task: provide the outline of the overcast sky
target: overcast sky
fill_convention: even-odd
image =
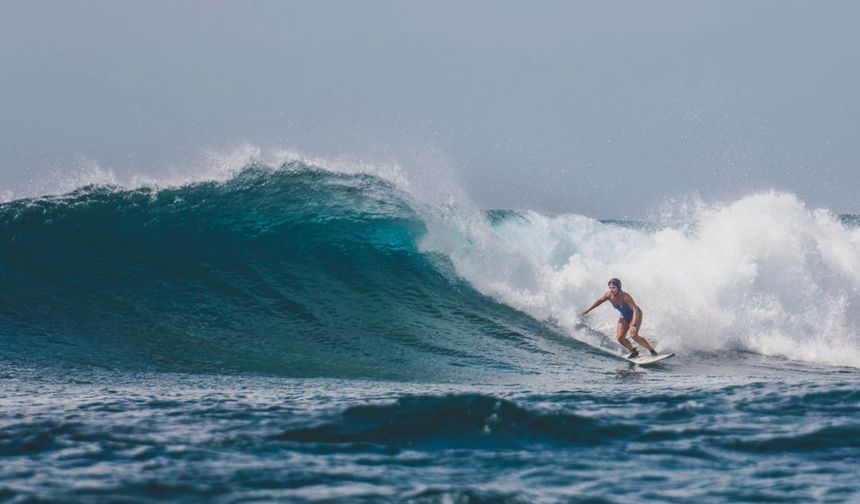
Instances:
[[[521,2],[473,1],[248,1],[5,1],[0,4],[0,194],[26,196],[90,160],[124,178],[134,174],[157,175],[210,149],[227,150],[246,142],[266,148],[287,148],[315,156],[398,163],[409,173],[450,172],[481,207],[581,213],[600,218],[639,217],[666,201],[696,194],[706,199],[727,199],[769,188],[795,192],[811,206],[860,214],[860,1],[739,1]]]

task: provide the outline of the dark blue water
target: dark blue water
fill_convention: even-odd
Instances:
[[[855,502],[860,500],[860,397],[857,368],[795,361],[734,348],[686,351],[658,366],[640,369],[577,340],[551,320],[539,320],[481,293],[459,275],[448,256],[421,247],[429,228],[417,203],[393,185],[368,175],[341,175],[292,164],[276,170],[252,166],[230,180],[160,190],[89,187],[68,195],[10,202],[0,209],[0,502],[295,501],[366,502],[739,502]],[[489,226],[522,217],[513,211],[487,214]]]

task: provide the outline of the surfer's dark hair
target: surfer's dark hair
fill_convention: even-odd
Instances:
[[[621,291],[622,289],[622,284],[619,278],[612,278],[608,281],[608,285],[613,285],[617,286],[618,290]]]

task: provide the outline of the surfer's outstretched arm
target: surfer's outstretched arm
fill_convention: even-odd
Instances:
[[[604,302],[609,299],[609,293],[607,292],[596,300],[590,307],[585,310],[581,311],[581,315],[585,315],[595,308],[602,304]]]

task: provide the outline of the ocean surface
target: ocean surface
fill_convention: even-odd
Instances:
[[[620,502],[860,502],[860,218],[808,207],[791,193],[765,192],[718,204],[684,201],[635,221],[602,221],[586,215],[545,215],[530,210],[482,211],[464,201],[424,198],[407,184],[379,174],[343,172],[292,162],[274,167],[253,163],[227,177],[166,186],[85,186],[69,193],[8,201],[0,207],[0,502],[416,502],[421,503]],[[619,277],[644,311],[642,335],[673,358],[649,368],[625,362],[613,335],[618,313],[605,304],[586,317],[577,315],[604,291],[609,277]]]

